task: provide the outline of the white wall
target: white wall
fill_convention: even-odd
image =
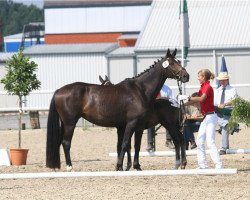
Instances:
[[[41,88],[38,90],[32,92],[27,98],[27,107],[48,108],[50,101],[55,90],[67,84],[78,81],[83,82],[99,84],[99,75],[103,76],[107,74],[107,59],[103,53],[94,53],[92,54],[70,54],[38,55],[30,56],[32,60],[38,64],[38,70],[37,72],[38,78],[41,82]],[[0,95],[0,109],[6,107],[17,107],[19,104],[13,104],[13,101],[10,101],[9,98],[13,98],[11,95],[8,99],[4,95]],[[0,83],[0,89],[2,86]]]
[[[133,57],[128,57],[120,58],[122,57],[119,57],[115,58],[110,58],[109,63],[110,61],[109,69],[109,73],[110,79],[112,83],[116,84],[122,81],[126,78],[129,78],[134,77],[134,62]]]
[[[45,34],[53,34],[76,33],[87,33],[110,32],[139,32],[144,24],[150,8],[150,6],[118,6],[116,7],[100,7],[78,8],[61,8],[63,9],[55,8],[45,9]]]
[[[186,92],[187,94],[191,94],[199,89],[200,85],[197,79],[197,74],[199,70],[206,68],[211,70],[216,75],[216,71],[220,71],[221,63],[221,55],[223,54],[225,58],[228,71],[231,77],[230,80],[230,84],[236,88],[239,95],[243,98],[250,100],[250,81],[249,77],[250,59],[250,51],[246,49],[247,50],[234,50],[215,50],[215,57],[213,50],[206,50],[195,52],[190,51],[188,59],[189,61],[186,69],[190,75],[190,81],[185,84]],[[160,57],[165,55],[165,53],[153,52],[148,53],[142,53],[138,54],[137,62],[138,74],[146,69],[156,61]],[[178,94],[177,86],[177,82],[175,80],[167,79],[166,82],[173,90],[174,94]],[[216,80],[212,81],[211,82],[215,89],[217,84]],[[180,59],[180,54],[176,57]]]

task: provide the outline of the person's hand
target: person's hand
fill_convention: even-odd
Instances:
[[[220,104],[218,107],[221,109],[225,108],[225,104]]]
[[[188,100],[189,98],[189,96],[187,95],[178,95],[178,100],[179,102],[183,100]]]

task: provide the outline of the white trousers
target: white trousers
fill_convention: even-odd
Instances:
[[[215,141],[216,127],[218,120],[217,114],[208,114],[210,115],[206,115],[205,119],[202,122],[199,129],[197,137],[197,143],[196,141],[197,147],[197,154],[198,164],[200,168],[208,168],[207,159],[206,161],[205,144],[205,140],[207,143],[207,147],[209,148],[210,152],[211,159],[212,159],[217,169],[223,168],[222,162],[219,155],[218,151],[215,144]]]

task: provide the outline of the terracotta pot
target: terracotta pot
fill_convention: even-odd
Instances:
[[[22,149],[16,148],[18,149],[10,149],[10,153],[11,163],[13,165],[26,165],[28,150],[29,149]]]

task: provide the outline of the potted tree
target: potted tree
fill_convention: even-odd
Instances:
[[[232,101],[233,107],[231,114],[231,115],[228,126],[227,125],[228,132],[232,132],[234,128],[235,128],[238,123],[242,123],[249,127],[250,123],[250,101],[248,100],[246,100],[240,97],[237,97]]]
[[[23,98],[28,95],[29,95],[31,91],[40,88],[41,82],[37,78],[36,74],[34,73],[37,69],[38,65],[34,61],[30,61],[30,57],[25,57],[23,53],[23,49],[20,49],[18,53],[13,55],[10,59],[6,61],[5,69],[7,73],[0,81],[4,84],[4,88],[9,95],[18,95],[19,112],[18,123],[19,121],[18,140],[18,148],[14,149],[10,149],[10,153],[11,161],[13,165],[19,165],[26,164],[28,149],[21,149],[21,119],[23,112],[23,107],[22,109],[23,102]],[[24,154],[20,161],[14,161],[15,156],[14,153],[20,155]]]

